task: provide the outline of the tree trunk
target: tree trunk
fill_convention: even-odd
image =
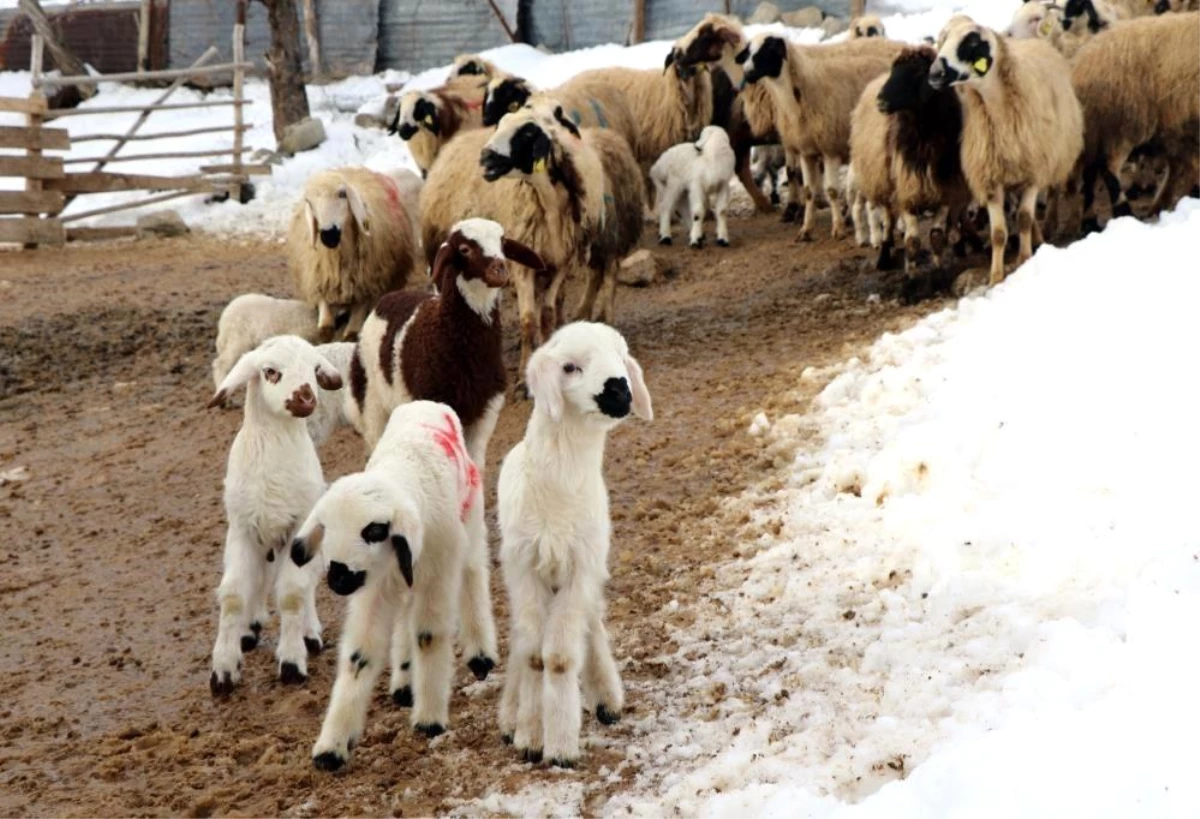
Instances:
[[[866,0],[851,0],[850,7],[850,12],[851,20],[862,16],[864,15],[866,6]]]
[[[265,57],[270,89],[274,131],[277,141],[282,139],[286,127],[310,116],[303,77],[300,50],[300,29],[295,0],[260,0],[267,6],[271,40],[271,45]]]
[[[316,0],[303,0],[303,6],[305,21],[305,35],[310,65],[310,74],[314,80],[318,79],[323,75],[319,29],[319,20],[316,5]]]

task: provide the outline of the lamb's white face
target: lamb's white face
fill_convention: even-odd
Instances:
[[[209,406],[222,405],[228,396],[243,385],[257,395],[257,400],[273,415],[300,419],[307,418],[316,410],[318,398],[318,387],[328,390],[339,390],[343,383],[337,369],[308,342],[296,336],[276,336],[265,341],[257,348],[244,354],[230,371],[218,389]]]
[[[722,144],[729,145],[728,137],[724,129],[719,126],[710,125],[703,128],[695,145],[702,151],[708,148],[719,148]]]
[[[419,558],[422,540],[420,519],[406,499],[397,496],[394,488],[375,474],[365,472],[345,476],[335,481],[314,507],[292,543],[291,558],[298,565],[304,565],[320,552],[329,563],[328,584],[335,593],[344,596],[352,594],[368,582],[385,581],[412,585],[414,565]]]
[[[589,322],[575,322],[559,329],[531,358],[528,366],[527,381],[536,402],[544,406],[555,421],[569,416],[608,427],[617,425],[632,412],[645,420],[652,420],[653,413],[650,395],[646,387],[640,365],[629,353],[627,343],[617,331],[607,325]]]

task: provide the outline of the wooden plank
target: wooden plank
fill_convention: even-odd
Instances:
[[[252,176],[267,176],[271,175],[273,166],[266,164],[241,164],[237,165],[229,164],[218,164],[216,165],[205,165],[199,167],[200,173],[222,174],[226,173],[241,174]]]
[[[136,106],[90,106],[85,108],[65,109],[52,109],[46,112],[46,119],[55,119],[67,116],[80,115],[91,115],[115,113],[131,113],[149,111],[153,112],[173,110],[210,108],[215,107],[228,107],[236,104],[247,105],[253,104],[253,100],[247,100],[240,102],[232,100],[212,100],[202,102]]]
[[[36,156],[26,157],[0,156],[0,177],[19,177],[27,179],[56,179],[64,177],[63,159],[55,157],[42,157]]]
[[[69,132],[64,129],[38,128],[32,128],[21,126],[0,126],[0,148],[12,148],[24,150],[68,150],[71,146]]]
[[[111,157],[85,157],[68,159],[63,162],[68,165],[94,162],[104,159],[107,164],[143,160],[182,159],[203,158],[228,155],[231,151],[227,149],[218,150],[170,152],[135,154]],[[251,148],[242,148],[243,152],[249,152]]]
[[[207,66],[142,72],[129,72],[100,75],[93,75],[89,77],[69,76],[44,76],[39,83],[39,88],[45,88],[76,85],[89,78],[93,84],[99,81],[108,82],[121,82],[154,81],[174,79],[188,79],[192,77],[232,71],[236,69],[254,69],[253,63],[224,63]]]
[[[205,134],[233,132],[236,126],[229,125],[207,127],[173,131],[166,131],[143,134],[131,134],[127,135],[113,134],[90,134],[73,139],[73,144],[95,141],[141,141],[183,137]],[[249,130],[251,126],[242,126],[242,130]]]
[[[203,191],[191,191],[185,190],[171,192],[154,196],[72,214],[62,219],[63,223],[75,221],[99,215],[142,207],[186,196],[191,196],[203,193]]]
[[[0,97],[0,111],[7,112],[30,113],[44,113],[49,109],[45,96],[38,95],[28,98],[22,98]]]
[[[113,173],[107,172],[68,173],[61,178],[47,180],[44,185],[47,189],[76,194],[139,190],[188,190],[200,192],[212,191],[213,186],[210,181],[199,175],[176,177]]]
[[[67,227],[65,237],[67,242],[80,241],[102,241],[137,236],[137,226],[119,226],[117,227]]]
[[[64,207],[65,198],[61,192],[55,191],[0,191],[0,213],[7,214],[22,214],[31,215],[57,213]]]
[[[62,220],[55,218],[49,219],[29,218],[0,219],[0,243],[18,243],[24,245],[62,245],[66,239]]]

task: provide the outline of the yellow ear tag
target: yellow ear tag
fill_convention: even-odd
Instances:
[[[1050,35],[1052,29],[1053,23],[1051,19],[1045,18],[1039,26],[1038,31],[1040,36],[1047,37]]]
[[[699,66],[699,71],[702,72],[706,72],[708,69],[708,65],[702,62]]]
[[[426,115],[423,120],[426,125],[433,125],[433,119],[432,115]]]
[[[533,169],[534,173],[542,173],[546,171],[547,163],[544,158],[536,159],[533,165]]]
[[[988,71],[990,66],[987,57],[980,57],[973,65],[974,70],[980,75],[985,75]]]

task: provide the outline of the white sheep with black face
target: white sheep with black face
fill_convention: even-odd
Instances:
[[[316,504],[292,541],[290,565],[306,566],[318,556],[329,563],[328,584],[335,593],[350,597],[339,651],[338,670],[328,710],[311,758],[318,769],[332,771],[343,767],[362,732],[375,681],[391,656],[394,698],[401,705],[412,705],[411,723],[416,730],[431,738],[442,733],[448,723],[455,636],[464,573],[471,542],[486,539],[479,471],[467,452],[461,424],[450,406],[430,401],[416,401],[396,407],[363,472],[339,478]],[[412,646],[411,667],[400,667]]]
[[[225,481],[224,497],[228,526],[224,554],[224,573],[217,593],[220,609],[218,632],[213,652],[210,685],[214,695],[228,695],[241,678],[243,652],[256,647],[267,614],[266,597],[273,584],[281,621],[276,653],[280,680],[297,684],[307,678],[307,654],[321,650],[321,627],[315,607],[315,587],[323,567],[319,562],[302,569],[285,558],[292,534],[325,489],[322,469],[305,422],[316,411],[321,390],[340,390],[342,380],[336,368],[309,343],[296,336],[276,336],[242,356],[220,384],[209,406],[220,406],[231,393],[245,386],[244,422],[231,447]]]
[[[501,730],[527,761],[538,761],[544,756],[554,765],[569,767],[578,762],[581,719],[581,684],[586,705],[604,725],[619,720],[624,694],[603,621],[611,530],[608,495],[602,472],[606,434],[631,414],[650,421],[654,414],[641,369],[620,333],[605,325],[579,322],[563,326],[531,357],[526,377],[536,403],[525,436],[504,459],[498,485],[498,511],[502,539],[500,558],[512,614],[509,656],[500,710]]]

